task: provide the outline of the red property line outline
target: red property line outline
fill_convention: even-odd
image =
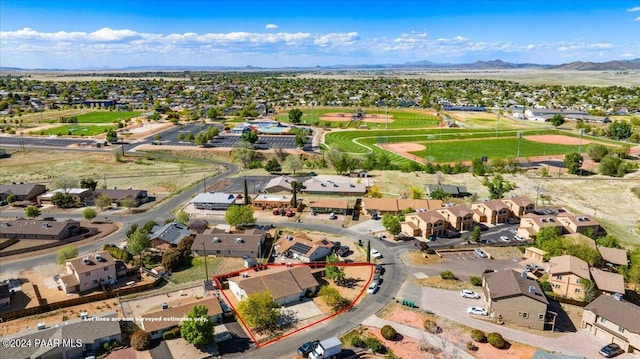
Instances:
[[[315,325],[333,318],[353,308],[354,304],[358,302],[365,292],[366,285],[361,291],[356,298],[341,310],[319,320],[306,325],[293,331],[286,333],[279,337],[260,344],[256,339],[253,333],[234,307],[222,288],[222,280],[239,275],[244,272],[253,271],[256,267],[246,269],[229,273],[212,278],[220,292],[238,320],[240,321],[246,332],[248,332],[254,344],[258,349],[281,340]],[[288,267],[303,266],[308,266],[314,268],[327,266],[327,262],[314,262],[310,263],[288,263],[267,264],[257,268],[281,267],[284,266]],[[342,266],[368,266],[373,267],[373,264],[366,262],[336,262],[335,265]],[[367,283],[371,281],[374,271],[371,269]]]

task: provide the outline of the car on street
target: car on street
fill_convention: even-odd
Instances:
[[[368,287],[367,289],[367,293],[370,294],[375,294],[379,288],[379,285],[375,283],[371,283]]]
[[[601,348],[599,352],[601,355],[607,358],[610,358],[618,355],[624,353],[624,351],[618,344],[612,343]]]
[[[372,281],[372,283],[374,283],[378,285],[382,284],[381,283],[381,278],[379,274],[374,274]]]
[[[330,213],[329,215],[329,219],[332,220],[334,220],[338,218],[338,216],[334,213]]]
[[[297,350],[297,354],[305,358],[308,357],[309,353],[313,351],[317,346],[319,342],[320,341],[317,340],[313,341],[307,342],[300,346]]]
[[[375,264],[374,269],[374,273],[377,274],[382,275],[384,272],[384,267],[380,264]]]
[[[484,308],[480,307],[472,306],[474,307],[470,307],[467,309],[467,313],[470,314],[482,316],[488,316],[488,313]]]
[[[375,249],[371,249],[370,253],[373,258],[379,259],[383,257],[381,253],[377,250]]]
[[[485,251],[479,248],[477,248],[473,251],[480,257],[483,258],[487,258],[487,256],[486,252],[483,252]]]
[[[460,291],[460,295],[464,298],[479,299],[480,297],[480,295],[473,291],[464,289]]]
[[[527,239],[522,236],[522,235],[517,234],[514,236],[514,240],[521,242],[525,242],[526,240]]]
[[[510,238],[506,236],[500,236],[500,240],[504,242],[510,242]]]

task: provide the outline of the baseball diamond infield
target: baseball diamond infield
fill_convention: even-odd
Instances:
[[[365,114],[360,121],[370,123],[387,123],[385,122],[393,123],[393,115],[377,114]],[[319,118],[323,121],[331,121],[346,122],[351,120],[353,114],[347,113],[328,113]]]

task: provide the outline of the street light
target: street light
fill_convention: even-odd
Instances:
[[[517,133],[518,139],[517,154],[516,158],[519,158],[520,156],[520,149],[521,141],[523,133],[522,131],[518,131]]]
[[[581,154],[581,145],[582,137],[584,133],[584,129],[582,128],[580,128],[579,131],[579,136],[580,134],[579,141],[578,153]]]

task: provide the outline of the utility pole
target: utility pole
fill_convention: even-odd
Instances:
[[[388,112],[388,106],[386,109],[386,115],[385,130],[388,130],[388,121],[389,117]]]
[[[517,133],[518,139],[517,154],[516,159],[520,157],[520,149],[521,141],[523,133],[522,131],[518,131]]]
[[[205,245],[205,241],[202,241],[203,249],[203,253],[205,268],[206,276],[206,280],[209,280],[208,268],[208,264],[207,263],[208,257],[206,253]]]

